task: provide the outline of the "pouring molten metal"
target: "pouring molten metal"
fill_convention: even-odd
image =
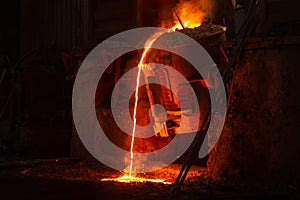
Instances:
[[[141,177],[136,177],[133,173],[133,163],[134,155],[133,150],[135,134],[136,130],[137,118],[136,119],[137,111],[138,99],[140,78],[142,72],[146,73],[147,69],[146,59],[150,49],[155,41],[162,35],[167,32],[158,32],[153,35],[146,41],[143,53],[139,62],[138,67],[138,71],[136,83],[135,102],[134,106],[133,119],[134,122],[133,125],[132,137],[130,149],[130,164],[129,169],[129,173],[117,178],[105,178],[100,181],[113,181],[125,183],[137,182],[141,183],[148,182],[157,183],[170,184],[172,183],[166,181],[162,179],[149,179]],[[195,5],[188,3],[178,4],[173,10],[174,17],[174,21],[175,25],[169,29],[168,33],[174,31],[181,29],[188,28],[192,28],[199,27],[205,20],[205,13],[198,9],[200,8],[195,9]],[[154,126],[155,126],[155,131],[160,130],[161,135],[167,135],[167,128],[165,123],[156,122]],[[151,106],[155,103],[151,101],[153,98],[151,92],[148,92],[148,96],[150,105]],[[153,112],[155,111],[151,110],[153,118],[155,115]],[[147,86],[147,79],[146,81],[146,88]]]

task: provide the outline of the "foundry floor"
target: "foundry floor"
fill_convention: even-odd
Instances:
[[[55,163],[46,163],[29,166],[17,166],[0,169],[0,183],[1,199],[5,200],[8,199],[64,199],[120,199],[124,200],[128,199],[132,200],[139,199],[159,199],[163,200],[174,199],[182,200],[195,199],[272,199],[297,199],[294,193],[265,193],[259,192],[255,194],[251,193],[239,192],[230,188],[206,182],[208,181],[206,170],[204,167],[193,166],[191,170],[184,186],[180,192],[175,195],[170,192],[173,186],[169,185],[149,183],[131,183],[101,182],[101,178],[116,177],[123,175],[121,173],[94,162],[74,162],[70,163],[59,164]],[[173,164],[165,168],[156,172],[147,174],[147,178],[163,178],[173,183],[181,166],[177,164]]]

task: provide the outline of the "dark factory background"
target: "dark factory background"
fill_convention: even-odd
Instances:
[[[62,53],[68,60],[71,53],[79,54],[83,51],[90,50],[99,42],[114,34],[137,26],[137,5],[131,1],[116,1],[62,0],[48,1],[31,0],[27,1],[9,1],[6,6],[1,7],[1,41],[1,70],[7,67],[7,72],[11,70],[15,71],[13,79],[10,73],[4,77],[1,93],[1,136],[0,143],[2,152],[12,152],[22,157],[45,157],[68,156],[70,152],[70,143],[72,127],[71,101],[72,81],[67,79],[73,74],[65,66],[62,59]],[[2,106],[6,107],[4,111]]]
[[[63,158],[91,159],[79,140],[72,120],[72,90],[76,71],[87,54],[102,41],[113,35],[129,29],[140,27],[160,27],[164,20],[169,20],[173,17],[172,9],[180,0],[19,0],[10,0],[1,6],[0,13],[1,28],[0,35],[0,166],[5,169],[15,165],[20,166],[19,161],[30,160],[43,160]],[[212,152],[207,163],[211,179],[231,185],[234,181],[245,183],[255,183],[254,179],[264,182],[268,185],[273,182],[285,184],[295,183],[299,184],[300,153],[296,143],[299,143],[299,115],[300,107],[297,100],[299,96],[299,67],[300,24],[299,3],[295,0],[258,0],[257,18],[254,26],[249,25],[249,44],[237,53],[242,58],[238,58],[237,77],[235,87],[239,88],[234,91],[224,130],[217,150]],[[243,18],[247,15],[243,9],[233,8],[231,0],[199,0],[207,10],[206,14],[212,23],[227,26],[225,44],[233,44],[238,37],[239,30],[245,22]],[[251,0],[237,0],[236,3],[247,7]],[[227,52],[221,52],[230,56],[231,46]],[[252,144],[259,145],[255,148],[251,147]],[[106,100],[99,97],[101,102]],[[270,160],[268,154],[272,154]]]

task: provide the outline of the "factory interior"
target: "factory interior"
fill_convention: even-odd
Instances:
[[[300,199],[300,100],[300,2],[294,0],[103,0],[10,0],[1,6],[0,63],[0,199],[151,199],[155,200],[214,199],[252,200],[257,199]]]

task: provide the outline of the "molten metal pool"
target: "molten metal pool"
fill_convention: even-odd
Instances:
[[[123,176],[116,178],[105,178],[100,180],[103,181],[111,181],[115,182],[130,183],[144,183],[149,182],[154,183],[171,184],[173,183],[167,182],[165,180],[161,179],[149,179],[140,177],[136,177],[125,175]]]

